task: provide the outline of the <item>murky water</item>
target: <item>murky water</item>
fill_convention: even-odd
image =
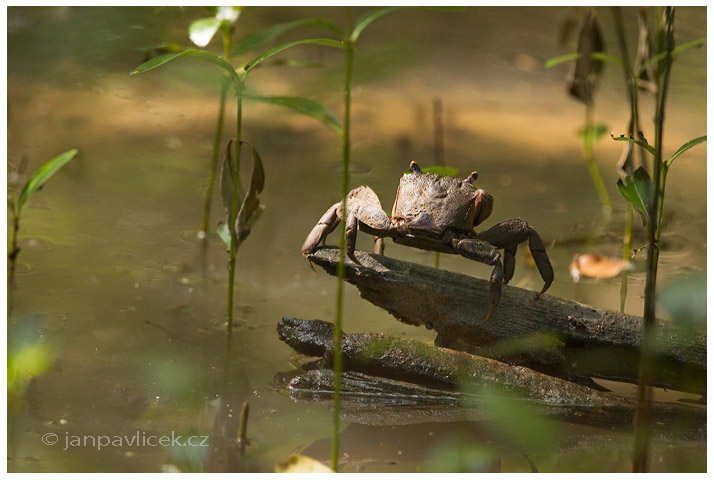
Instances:
[[[210,436],[235,420],[243,400],[250,401],[248,456],[240,468],[265,472],[297,450],[327,460],[331,415],[326,405],[294,402],[273,384],[273,376],[301,361],[278,339],[275,328],[281,317],[334,319],[336,279],[322,272],[314,275],[298,253],[303,238],[328,206],[340,199],[341,179],[339,138],[319,123],[273,107],[246,103],[243,136],[261,152],[266,172],[263,214],[239,252],[234,331],[227,345],[225,323],[227,280],[225,245],[212,232],[204,249],[198,239],[218,98],[214,68],[188,59],[130,79],[128,72],[143,60],[138,48],[168,40],[187,45],[186,26],[204,11],[168,8],[12,8],[8,10],[8,163],[16,165],[27,159],[29,172],[62,151],[77,147],[81,153],[30,200],[23,215],[18,273],[7,325],[12,333],[24,325],[53,355],[49,370],[31,382],[18,408],[10,412],[9,471],[151,471],[200,468],[194,452],[123,441],[104,448],[70,445],[74,437],[192,435]],[[620,279],[573,283],[567,274],[572,255],[588,247],[572,240],[587,235],[600,217],[600,207],[575,137],[585,118],[583,106],[566,96],[566,66],[545,70],[544,60],[574,50],[556,45],[560,22],[571,12],[561,9],[470,9],[462,12],[402,11],[377,21],[360,38],[354,88],[352,185],[370,184],[387,206],[392,203],[398,178],[412,160],[433,164],[433,100],[443,104],[446,162],[463,172],[480,171],[479,185],[495,196],[495,210],[485,226],[512,217],[526,218],[546,239],[557,277],[548,294],[619,310]],[[442,449],[461,438],[466,445],[497,452],[498,464],[482,468],[529,472],[530,465],[517,449],[495,441],[483,426],[454,428],[437,423],[399,427],[369,427],[345,423],[343,447],[345,470],[400,471],[439,469]],[[667,185],[665,249],[660,258],[660,282],[706,271],[706,150],[701,145],[678,159],[670,172]],[[531,458],[543,470],[628,470],[630,433],[560,423],[558,452]],[[266,68],[255,73],[248,86],[263,94],[309,96],[340,112],[341,53],[318,48],[300,48],[290,57],[325,63],[321,69]],[[706,47],[681,54],[673,72],[665,142],[669,151],[706,131]],[[434,333],[404,325],[362,299],[350,285],[345,289],[346,332],[377,331],[430,341]],[[616,210],[593,250],[619,256],[625,205],[615,185],[621,144],[603,139],[595,151]],[[608,65],[596,99],[596,119],[616,133],[625,131],[628,113],[622,73]],[[321,14],[342,22],[342,9],[258,8],[245,12],[235,36],[242,36],[272,23]],[[654,470],[705,470],[706,446],[684,440],[659,454]],[[678,9],[678,44],[706,36],[704,8]],[[634,259],[625,311],[642,315],[644,249]],[[441,268],[486,277],[489,268],[441,254]],[[386,254],[429,265],[434,255],[388,243]],[[520,261],[512,284],[533,289],[540,287],[536,271]],[[609,51],[617,55],[609,9],[601,10]],[[642,121],[651,126],[651,98],[644,99]],[[213,199],[213,226],[223,214],[219,198]],[[317,37],[322,32],[303,30],[285,38]],[[357,247],[368,249],[372,239],[360,237]],[[222,401],[232,404],[234,412],[218,411]],[[636,234],[633,247],[645,245],[642,233]],[[46,434],[54,434],[59,443],[48,445]],[[234,129],[230,107],[226,128]]]

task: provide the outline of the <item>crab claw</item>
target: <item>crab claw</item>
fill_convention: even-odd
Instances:
[[[325,237],[339,225],[340,220],[339,211],[341,208],[341,202],[335,204],[326,211],[315,226],[308,235],[303,244],[301,250],[302,254],[310,268],[316,272],[308,256],[316,251],[317,246],[325,241]]]
[[[411,161],[409,166],[410,170],[414,173],[422,173],[422,171],[418,164],[414,161]]]

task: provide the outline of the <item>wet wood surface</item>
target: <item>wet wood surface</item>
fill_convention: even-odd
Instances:
[[[488,406],[484,409],[483,402],[485,397],[499,398],[499,402],[521,402],[536,413],[585,424],[616,426],[631,425],[635,409],[631,400],[537,372],[522,366],[512,366],[498,361],[421,342],[377,333],[348,333],[343,335],[343,390],[346,412],[352,420],[364,423],[403,424],[429,420],[452,421],[461,414],[476,419],[488,413]],[[332,369],[334,325],[326,321],[283,318],[277,327],[280,338],[299,353],[322,357],[319,361],[308,364],[300,370],[287,375],[283,380],[295,400],[329,402],[334,388]],[[706,409],[695,407],[657,402],[653,406],[653,416],[658,421],[686,428],[706,428]],[[419,414],[405,417],[406,413],[415,411]],[[376,407],[380,414],[373,414]]]
[[[436,345],[531,368],[538,371],[593,387],[591,377],[613,379],[636,383],[638,375],[639,349],[643,321],[641,317],[602,309],[545,294],[536,299],[532,291],[504,285],[500,303],[488,322],[482,321],[487,305],[489,282],[479,278],[394,259],[389,257],[357,251],[356,256],[361,265],[346,261],[346,280],[356,286],[363,298],[386,310],[400,321],[434,330]],[[706,394],[706,332],[695,332],[678,327],[671,322],[660,320],[658,325],[657,358],[654,386]],[[335,247],[324,247],[309,256],[309,260],[332,275],[336,274],[339,253]]]

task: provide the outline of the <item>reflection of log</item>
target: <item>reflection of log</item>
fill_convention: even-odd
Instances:
[[[461,412],[465,417],[478,418],[483,415],[483,395],[498,395],[499,401],[525,402],[536,413],[555,416],[580,423],[615,426],[630,425],[635,408],[629,400],[602,392],[520,366],[511,366],[497,361],[420,342],[376,333],[343,335],[343,356],[345,405],[352,420],[362,423],[412,423],[444,416],[450,421]],[[320,367],[331,366],[333,325],[325,321],[285,318],[277,325],[280,338],[300,353],[324,357]],[[311,401],[328,400],[333,389],[332,371],[321,369],[304,372],[289,380],[288,388],[294,398],[307,398]],[[658,403],[653,406],[653,417],[660,421],[688,419],[687,425],[703,426],[706,422],[706,410]],[[416,417],[404,420],[405,410],[418,410]],[[379,415],[373,415],[374,408],[380,409]]]
[[[355,252],[361,266],[348,260],[346,264],[346,279],[357,286],[362,297],[383,308],[403,322],[436,330],[435,344],[529,367],[548,374],[587,384],[590,376],[637,382],[642,318],[592,307],[546,294],[536,300],[533,292],[505,285],[500,304],[489,321],[482,321],[487,306],[488,282],[477,278],[363,252]],[[706,392],[706,332],[694,332],[675,327],[672,323],[661,321],[658,330],[658,350],[655,385],[668,388],[699,393]],[[308,258],[334,276],[338,261],[338,251],[334,248],[322,248]]]

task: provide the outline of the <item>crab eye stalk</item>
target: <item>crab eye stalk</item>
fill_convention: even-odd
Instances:
[[[422,171],[418,164],[414,161],[412,161],[409,166],[410,170],[414,173],[422,173]]]
[[[464,183],[467,183],[472,184],[478,177],[478,172],[474,171],[475,172],[471,172],[468,177],[464,180]]]

